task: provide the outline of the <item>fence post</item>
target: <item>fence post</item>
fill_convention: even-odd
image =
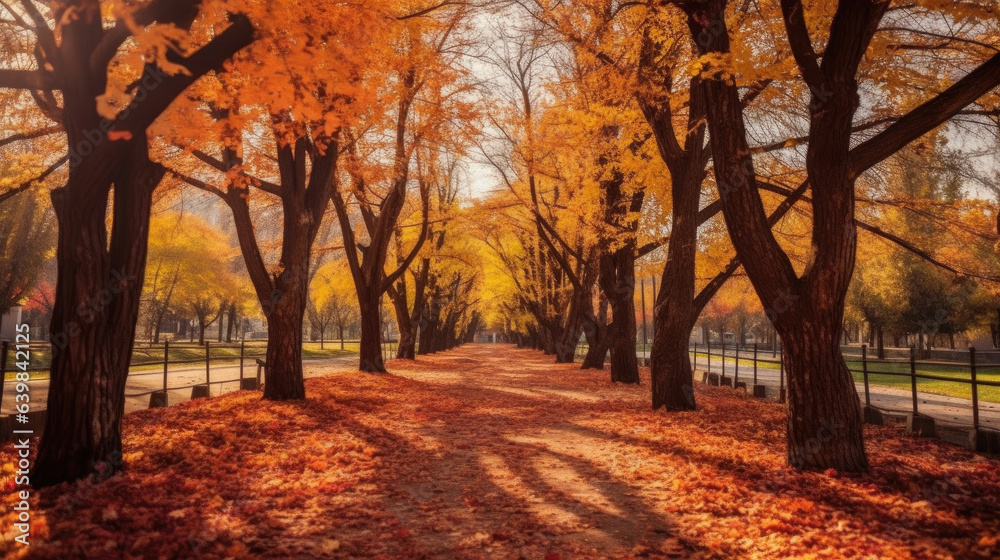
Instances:
[[[644,278],[640,278],[640,288],[641,308],[642,306],[641,314],[643,323],[642,327],[643,341],[643,355],[645,356],[647,341],[648,341],[647,334],[647,323]]]
[[[861,348],[861,352],[863,376],[865,395],[865,402],[867,407],[871,407],[869,381],[869,376],[867,362],[867,345],[863,344]]]
[[[651,278],[652,286],[652,294],[653,312],[652,314],[653,322],[650,329],[651,333],[651,339],[655,341],[656,335],[656,328],[655,315],[657,296],[657,286],[656,279],[655,275]]]
[[[206,386],[210,386],[210,343],[207,339],[205,342],[206,356]]]
[[[740,347],[739,342],[737,342],[736,349],[736,357],[734,369],[734,377],[733,386],[735,389],[738,384],[739,378],[739,371],[740,363],[739,365],[740,353]]]
[[[169,353],[169,340],[165,340],[164,345],[164,357],[163,380],[163,391],[166,392],[168,387],[168,375]]]
[[[726,348],[724,340],[724,335],[721,342],[722,366],[721,377],[725,377],[726,373]],[[720,381],[721,384],[721,378]]]
[[[753,384],[756,386],[758,383],[758,366],[757,362],[758,358],[758,345],[755,341],[753,349]]]
[[[9,341],[3,339],[0,350],[3,353],[0,356],[0,406],[2,406],[3,394],[5,387],[5,379],[6,375],[9,346]]]
[[[912,412],[915,417],[918,413],[917,379],[916,377],[916,349],[914,345],[911,345],[910,350],[910,370],[912,394]]]
[[[240,372],[241,388],[242,386],[242,381],[244,377],[244,364],[245,344],[245,340],[241,340],[240,351]]]
[[[779,402],[784,403],[786,399],[784,398],[785,390],[785,382],[784,369],[783,356],[779,363]]]
[[[977,371],[976,362],[976,348],[970,346],[969,350],[970,356],[970,365],[971,381],[972,397],[973,419],[973,425],[975,430],[979,431],[979,424],[980,420],[979,415]]]

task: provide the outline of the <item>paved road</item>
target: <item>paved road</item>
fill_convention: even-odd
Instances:
[[[939,424],[955,427],[971,427],[973,423],[971,400],[928,393],[918,392],[918,412],[934,418]],[[902,389],[877,386],[870,386],[870,398],[873,406],[884,411],[903,414],[912,412],[912,392]],[[981,427],[1000,430],[1000,403],[979,402]],[[776,388],[780,386],[780,370],[757,368],[758,384]],[[739,365],[739,381],[746,381],[748,385],[753,384],[753,366]],[[713,356],[711,367],[713,373],[723,373],[721,358]],[[728,359],[724,370],[727,376],[732,377],[736,375],[734,360]],[[699,371],[706,371],[707,362],[704,356],[700,356],[697,365]],[[864,383],[856,383],[860,400],[864,400]],[[642,352],[637,355],[643,357]]]
[[[134,371],[129,375],[126,385],[126,412],[148,408],[149,402],[149,391],[160,390],[163,386],[163,371]],[[185,366],[169,370],[169,379],[168,388],[169,404],[176,404],[190,399],[191,393],[189,386],[205,383],[205,367]],[[214,366],[211,368],[212,396],[239,390],[240,369],[238,364]],[[357,357],[304,359],[304,377],[320,376],[329,366],[356,367]],[[48,379],[30,381],[32,400],[31,411],[44,410],[49,383]],[[4,387],[4,393],[0,413],[9,414],[14,412],[15,383],[8,380]],[[249,360],[244,367],[244,377],[256,377],[256,364]],[[169,387],[188,387],[180,389],[169,389]]]

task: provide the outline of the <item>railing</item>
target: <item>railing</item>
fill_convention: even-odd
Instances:
[[[156,393],[204,387],[220,386],[237,383],[243,386],[248,363],[252,367],[265,358],[267,340],[252,339],[234,343],[173,343],[169,341],[156,345],[139,342],[135,343],[128,379],[132,380],[162,376],[162,383],[149,390],[126,393],[126,397],[135,398],[150,396]],[[8,359],[10,354],[16,356],[9,341],[0,341],[0,408],[2,408],[7,373],[26,371],[31,377],[28,383],[44,381],[38,374],[49,372],[49,354],[52,348],[50,343],[32,343],[28,345],[29,353],[33,358],[28,368],[16,367],[15,361]],[[171,384],[171,373],[178,374],[177,366],[204,365],[204,382]],[[212,369],[224,366],[235,367],[238,363],[239,377],[235,379],[212,380]],[[305,341],[302,347],[309,348],[317,343]],[[152,359],[154,352],[159,355],[158,359]],[[392,348],[391,342],[382,349]],[[340,351],[336,348],[329,348],[331,352]],[[190,373],[190,369],[184,371]]]
[[[871,407],[872,386],[907,388],[910,394],[911,404],[908,410],[899,411],[919,415],[920,385],[933,381],[934,387],[924,387],[924,392],[959,398],[971,398],[972,425],[976,429],[981,428],[981,390],[1000,388],[1000,364],[982,364],[974,347],[967,350],[963,361],[917,360],[917,350],[910,347],[908,359],[871,359],[866,345],[861,345],[859,354],[845,354],[848,369],[862,385],[864,404]],[[742,368],[752,368],[753,386],[761,384],[761,369],[769,372],[766,381],[774,383],[774,370],[778,372],[779,395],[784,395],[785,383],[784,366],[779,354],[760,352],[758,346],[742,347],[709,344],[703,345],[694,344],[691,349],[693,367],[697,369],[700,362],[707,372],[713,372],[713,358],[717,359],[715,368],[721,367],[721,375],[725,379],[727,367],[731,368],[734,387],[739,381]],[[991,392],[990,402],[1000,402],[1000,390]],[[965,389],[956,391],[954,385]],[[991,377],[983,380],[983,374]]]

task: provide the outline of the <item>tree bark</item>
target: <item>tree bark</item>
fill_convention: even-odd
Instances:
[[[304,275],[298,275],[287,270],[278,278],[276,296],[266,317],[268,328],[268,341],[266,353],[266,370],[264,392],[264,398],[270,400],[293,400],[305,398],[305,392],[302,365],[302,328],[307,298],[307,287]]]
[[[798,469],[823,469],[832,468],[842,471],[852,472],[868,467],[864,447],[861,410],[853,378],[844,361],[838,346],[827,343],[830,339],[837,340],[839,323],[834,323],[822,312],[803,318],[794,334],[782,331],[783,349],[782,357],[788,380],[788,463]]]
[[[607,330],[607,342],[610,352],[612,382],[635,384],[640,382],[636,350],[637,324],[635,313],[635,278],[634,274],[635,262],[635,249],[634,242],[628,242],[614,252],[600,256],[600,268],[599,283],[611,309],[611,322]]]
[[[364,372],[379,373],[387,373],[383,360],[381,343],[382,339],[380,305],[381,295],[380,290],[370,290],[366,297],[359,298],[361,321],[360,361],[359,369]],[[373,296],[371,292],[376,292]]]
[[[652,406],[654,410],[664,406],[667,410],[694,410],[696,406],[693,389],[693,375],[688,348],[691,333],[701,308],[695,303],[695,271],[698,227],[704,219],[699,213],[702,183],[705,177],[704,138],[705,95],[698,78],[690,81],[691,100],[688,119],[690,130],[683,147],[678,144],[673,127],[673,115],[669,103],[644,106],[644,113],[654,132],[661,156],[671,172],[672,214],[673,222],[661,284],[653,309],[653,329],[658,335],[653,337],[650,357],[652,386]]]
[[[603,370],[606,362],[609,351],[609,326],[598,317],[592,316],[585,319],[583,331],[588,344],[588,350],[582,363],[581,369],[594,369]]]
[[[132,350],[145,271],[152,192],[162,178],[164,169],[150,162],[144,138],[126,144],[129,155],[106,182],[87,165],[86,172],[72,174],[69,185],[53,191],[52,198],[59,226],[57,288],[51,326],[53,356],[48,397],[48,415],[31,478],[33,486],[44,487],[93,475],[103,479],[122,469],[121,434],[125,386]],[[106,204],[82,197],[93,187],[108,192],[112,181],[115,185],[110,249],[107,241]]]
[[[236,305],[234,302],[231,302],[228,309],[227,331],[226,336],[226,343],[232,343],[232,340],[234,329],[235,324],[237,320]]]

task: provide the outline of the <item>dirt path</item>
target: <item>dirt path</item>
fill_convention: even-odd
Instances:
[[[725,389],[697,385],[698,412],[668,413],[648,410],[648,371],[641,386],[612,386],[607,371],[581,371],[577,365],[553,365],[549,356],[503,346],[474,345],[411,362],[390,361],[391,376],[337,370],[307,381],[307,402],[261,402],[259,393],[245,392],[126,415],[124,440],[126,472],[98,485],[80,484],[34,493],[32,558],[485,558],[562,560],[578,558],[962,558],[999,555],[1000,463],[952,446],[906,437],[890,426],[865,428],[873,472],[862,476],[793,472],[784,465],[784,408]],[[0,512],[17,501],[7,471],[0,478]],[[0,554],[19,559],[28,552],[0,539]],[[14,458],[9,445],[0,451],[2,461]],[[0,516],[5,532],[10,517]]]

